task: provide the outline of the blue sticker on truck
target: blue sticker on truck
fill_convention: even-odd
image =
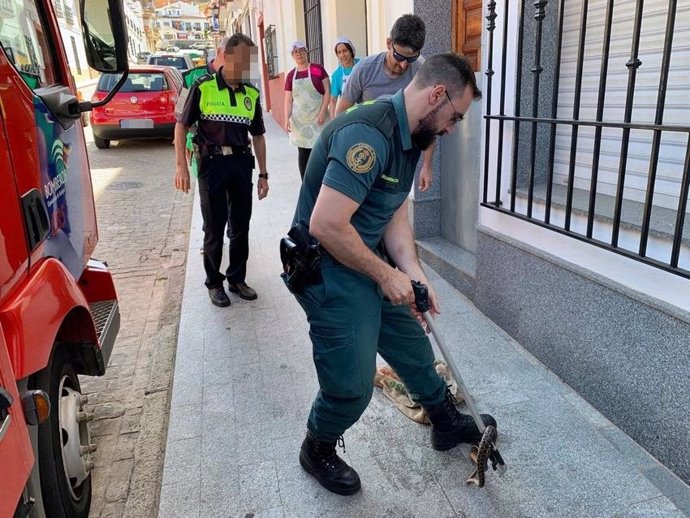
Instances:
[[[87,258],[83,258],[85,237],[83,211],[84,198],[81,193],[84,188],[83,177],[88,165],[85,159],[79,160],[81,153],[74,153],[76,146],[83,142],[80,125],[76,123],[66,130],[57,122],[39,97],[34,97],[34,109],[36,121],[38,142],[38,151],[41,167],[41,182],[45,201],[48,211],[51,230],[45,246],[45,255],[59,258],[76,279],[80,276]]]

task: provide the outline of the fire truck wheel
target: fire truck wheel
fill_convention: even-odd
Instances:
[[[83,408],[86,398],[82,395],[78,378],[66,349],[58,346],[54,353],[51,364],[35,375],[35,388],[44,389],[49,395],[51,407],[49,420],[40,425],[38,431],[38,456],[43,502],[48,518],[88,518],[91,499],[91,471],[94,465],[92,453],[96,447],[90,444],[88,421],[92,418]]]
[[[94,134],[94,142],[95,146],[99,149],[108,149],[110,146],[110,140],[104,139],[97,137]]]

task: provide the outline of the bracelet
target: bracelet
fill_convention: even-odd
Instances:
[[[258,177],[261,178],[268,180],[269,176],[268,172],[263,172],[265,173],[260,173],[259,172]]]

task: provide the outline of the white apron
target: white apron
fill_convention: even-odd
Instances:
[[[323,125],[319,126],[317,123],[318,114],[324,97],[317,91],[312,82],[311,73],[311,63],[308,68],[308,77],[297,79],[297,69],[295,69],[292,85],[293,106],[290,121],[291,122],[290,143],[297,147],[312,149],[323,127],[328,120],[328,113]]]

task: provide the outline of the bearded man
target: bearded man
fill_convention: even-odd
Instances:
[[[471,417],[458,412],[444,382],[433,369],[434,353],[415,306],[411,280],[429,283],[417,256],[413,232],[408,219],[408,195],[414,183],[415,168],[421,152],[432,144],[436,137],[450,132],[464,116],[472,102],[482,98],[469,62],[452,52],[429,57],[408,86],[393,95],[353,106],[327,126],[311,152],[292,225],[318,239],[321,255],[319,275],[309,283],[292,290],[307,315],[320,388],[311,409],[299,458],[302,467],[329,491],[348,496],[362,487],[358,474],[337,455],[334,447],[345,431],[359,419],[372,397],[377,351],[396,371],[415,400],[428,410],[432,426],[431,439],[433,448],[446,451],[462,442],[475,443],[482,437]],[[431,312],[440,313],[436,293],[429,287]],[[378,253],[382,242],[394,266]],[[496,426],[493,416],[483,415],[484,424]]]

